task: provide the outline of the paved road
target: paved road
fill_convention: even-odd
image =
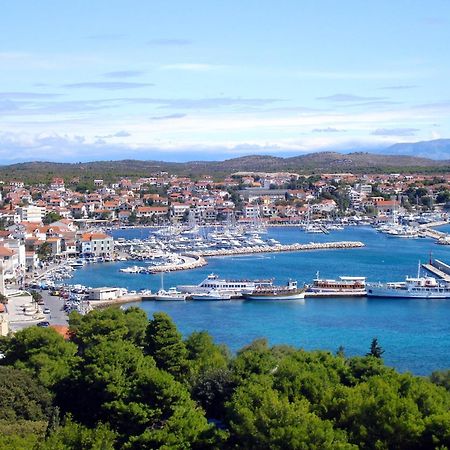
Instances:
[[[44,301],[44,305],[39,305],[39,309],[42,311],[47,308],[50,309],[50,314],[43,314],[42,318],[38,320],[32,320],[32,318],[24,315],[20,306],[24,303],[24,299],[20,297],[11,298],[7,307],[10,315],[10,327],[13,332],[36,324],[41,321],[48,321],[52,325],[67,325],[69,319],[63,309],[64,301],[60,297],[50,296],[48,291],[40,291]]]
[[[49,295],[49,291],[42,290],[41,292],[45,305],[42,307],[50,309],[51,313],[46,316],[51,325],[65,325],[68,323],[68,319],[67,315],[63,309],[64,304],[64,300],[60,297],[54,296]]]

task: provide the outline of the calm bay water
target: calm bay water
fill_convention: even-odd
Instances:
[[[371,339],[377,336],[386,352],[384,356],[386,363],[402,371],[411,371],[417,374],[427,374],[436,369],[450,368],[450,300],[366,299],[307,299],[303,302],[196,302],[144,302],[137,304],[151,316],[155,311],[167,311],[185,336],[195,330],[208,330],[218,342],[225,343],[235,351],[259,337],[267,337],[271,344],[288,344],[307,349],[324,349],[334,351],[342,344],[348,355],[362,355],[368,350]],[[164,274],[164,287],[180,284],[198,284],[211,272],[230,278],[275,278],[276,284],[284,284],[290,277],[300,283],[311,282],[318,270],[321,277],[332,278],[342,275],[366,276],[369,281],[402,281],[406,275],[416,275],[418,260],[427,261],[432,250],[433,257],[450,262],[450,247],[437,245],[430,239],[411,240],[388,237],[368,228],[350,228],[325,235],[307,234],[297,228],[273,228],[268,235],[283,243],[296,242],[318,242],[342,240],[360,240],[367,246],[360,249],[318,251],[247,256],[210,258],[206,267],[184,272]],[[119,272],[120,268],[136,264],[131,261],[91,265],[77,271],[71,282],[92,286],[121,286],[131,289],[160,289],[160,275],[127,274]],[[141,238],[148,235],[149,229],[115,230],[114,237]]]

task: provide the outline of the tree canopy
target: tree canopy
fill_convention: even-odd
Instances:
[[[336,356],[326,351],[308,351],[288,346],[270,346],[266,339],[258,339],[232,355],[226,347],[217,344],[206,331],[195,332],[184,338],[167,314],[156,312],[150,322],[142,310],[133,307],[126,311],[113,308],[93,311],[84,316],[72,314],[70,318],[70,340],[66,341],[52,329],[30,327],[0,342],[6,357],[0,360],[0,448],[27,450],[212,449],[355,450],[406,449],[421,450],[450,448],[450,377],[448,371],[434,372],[429,378],[400,373],[384,364],[382,357],[383,351],[377,339],[372,340],[367,356],[346,357],[342,348]]]

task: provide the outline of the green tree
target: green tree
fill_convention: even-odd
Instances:
[[[37,250],[37,254],[40,260],[43,261],[47,261],[51,259],[52,251],[52,247],[50,243],[46,242],[44,242],[39,246]]]
[[[167,372],[154,368],[141,373],[133,389],[129,391],[129,396],[121,401],[113,402],[110,406],[110,414],[112,419],[124,438],[124,449],[192,448],[214,448],[223,435],[217,431],[213,425],[209,424],[204,416],[204,412],[192,401],[186,388],[178,382]]]
[[[344,346],[340,345],[337,350],[336,352],[336,356],[340,357],[345,358],[345,350]]]
[[[104,424],[98,424],[92,429],[72,421],[69,417],[65,422],[63,426],[59,427],[43,442],[38,445],[36,450],[111,450],[115,450],[116,433],[112,431],[108,425]]]
[[[44,225],[48,225],[55,222],[60,221],[58,220],[62,219],[62,216],[56,212],[52,211],[50,211],[45,215],[43,219],[43,223]]]
[[[29,421],[25,420],[7,421],[0,420],[0,448],[6,450],[36,450],[38,443],[44,439],[46,425],[46,421]]]
[[[186,339],[185,343],[187,351],[187,358],[189,359],[191,368],[191,374],[194,378],[208,371],[218,369],[224,369],[227,367],[230,357],[228,349],[223,346],[219,346],[215,344],[210,334],[205,331],[200,332],[194,332]]]
[[[8,365],[12,365],[17,368],[23,369],[36,376],[39,381],[45,386],[52,387],[68,375],[72,366],[77,362],[76,351],[76,347],[73,343],[64,341],[66,340],[52,328],[42,328],[33,326],[17,332],[10,340],[6,349],[4,363]]]
[[[381,358],[384,352],[384,351],[380,345],[377,338],[376,337],[372,339],[372,340],[369,352],[365,355],[367,356],[371,356],[377,358]]]
[[[219,368],[206,371],[199,375],[192,387],[192,396],[203,408],[206,412],[208,418],[219,420],[223,420],[225,416],[225,404],[230,400],[236,386],[236,382],[232,371],[226,368]]]
[[[124,340],[104,340],[96,344],[89,346],[84,352],[80,361],[63,383],[58,386],[57,393],[57,401],[63,411],[73,413],[75,418],[88,425],[92,424],[98,421],[109,421],[110,407],[111,403],[125,399],[134,387],[139,374],[148,370],[156,365],[151,357],[145,357],[140,349],[131,342]]]
[[[128,222],[130,225],[134,225],[137,221],[137,216],[135,211],[132,211],[128,217]]]
[[[0,420],[4,420],[12,422],[17,420],[46,421],[51,412],[51,393],[27,372],[11,367],[5,366],[0,368]]]
[[[450,201],[450,190],[447,189],[439,192],[438,193],[436,197],[436,202],[439,203],[446,203]]]
[[[118,308],[107,308],[100,310],[94,310],[83,316],[76,312],[71,313],[69,317],[69,325],[72,339],[79,347],[80,352],[91,346],[106,340],[129,340],[138,345],[142,345],[144,338],[148,321],[147,317],[144,311],[137,308],[131,308],[125,312]]]
[[[186,347],[179,332],[170,317],[166,313],[158,312],[153,314],[153,320],[149,321],[146,334],[145,351],[154,358],[157,366],[173,375],[178,380],[183,379],[188,375],[189,367]]]
[[[298,400],[290,403],[287,398],[277,393],[273,388],[269,377],[262,375],[253,378],[238,388],[228,404],[228,417],[231,434],[231,444],[240,449],[272,449],[276,450],[303,449],[330,449],[357,449],[357,447],[348,443],[344,432],[340,430],[334,430],[331,421],[321,420],[316,414],[309,412],[309,403],[305,400]]]
[[[442,371],[435,371],[431,373],[430,380],[431,382],[439,386],[443,386],[447,391],[450,391],[450,370],[446,370]]]
[[[41,300],[42,300],[42,294],[39,292],[35,290],[31,290],[30,293],[33,299],[33,301],[38,302]]]
[[[244,380],[253,374],[266,374],[271,373],[276,369],[278,361],[275,355],[271,352],[266,339],[258,339],[242,349],[237,353],[237,357],[233,360],[231,365],[233,372],[237,378],[237,380]]]

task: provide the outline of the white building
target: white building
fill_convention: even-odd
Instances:
[[[112,256],[114,249],[114,241],[112,237],[107,235],[103,233],[84,233],[78,243],[78,250],[80,254],[85,255],[91,255],[99,257]]]
[[[41,223],[46,214],[46,210],[44,207],[40,207],[33,205],[30,205],[22,207],[18,207],[16,212],[17,212],[21,221],[34,222]]]
[[[98,288],[94,288],[88,291],[88,298],[95,301],[106,300],[111,300],[116,299],[124,295],[124,290],[120,288],[102,287]]]

